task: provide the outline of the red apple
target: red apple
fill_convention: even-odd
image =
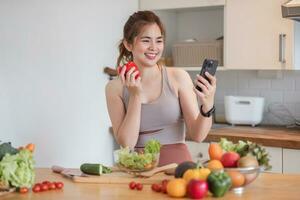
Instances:
[[[223,154],[221,160],[222,163],[225,168],[228,167],[237,167],[237,163],[240,158],[239,154],[235,152],[227,152]]]
[[[189,197],[193,198],[194,199],[198,199],[202,198],[206,196],[208,191],[208,183],[206,181],[193,179],[188,183],[187,190]]]

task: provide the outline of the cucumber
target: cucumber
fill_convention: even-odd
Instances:
[[[93,175],[98,175],[110,173],[112,172],[111,168],[105,166],[101,164],[87,163],[85,163],[80,166],[80,169],[83,173]]]

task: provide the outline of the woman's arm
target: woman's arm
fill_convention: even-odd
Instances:
[[[106,87],[106,98],[107,106],[109,114],[112,124],[113,128],[114,136],[118,144],[123,147],[127,147],[134,148],[137,142],[139,133],[140,126],[141,106],[140,89],[141,91],[140,81],[139,77],[136,81],[134,78],[137,73],[130,70],[126,75],[126,81],[124,75],[125,70],[121,70],[120,79],[114,80],[109,82]],[[129,101],[126,113],[125,109],[124,104],[121,97],[123,89],[123,85],[126,85],[129,91]]]
[[[203,106],[203,112],[207,112],[212,108],[214,103],[215,85],[216,81],[213,76],[212,85],[207,86],[208,82],[199,86],[203,89],[203,93],[198,92],[195,88],[193,83],[189,75],[185,70],[177,69],[172,72],[173,79],[175,82],[175,88],[177,89],[181,107],[183,114],[187,130],[187,137],[197,142],[203,141],[206,137],[211,128],[212,122],[212,117],[205,117],[201,115],[198,104],[197,99],[198,94],[200,101]],[[202,82],[204,80],[200,78]]]

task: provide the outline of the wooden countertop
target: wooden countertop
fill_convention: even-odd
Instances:
[[[258,127],[236,126],[233,127],[229,126],[228,127],[212,129],[205,140],[205,142],[219,142],[220,138],[224,137],[235,142],[239,140],[247,140],[252,141],[265,146],[278,147],[288,148],[293,149],[300,149],[300,129],[291,129],[279,127]]]
[[[36,169],[36,181],[39,182],[46,180],[53,181],[63,181],[65,186],[63,190],[59,190],[36,193],[30,192],[26,194],[12,193],[1,197],[2,200],[41,200],[39,199],[48,200],[82,200],[80,199],[89,200],[98,200],[100,199],[109,200],[130,199],[128,200],[139,199],[147,199],[151,200],[156,199],[172,199],[165,194],[153,192],[150,185],[144,185],[143,191],[131,190],[129,189],[127,184],[97,184],[75,183],[68,179],[64,178],[59,174],[52,173],[50,169]],[[233,200],[240,199],[270,199],[274,200],[291,199],[299,199],[300,193],[299,187],[300,183],[300,175],[289,175],[266,173],[262,173],[255,181],[247,187],[242,195],[238,195],[231,192],[229,192],[222,198],[217,199],[227,199]],[[206,199],[216,199],[207,197]]]

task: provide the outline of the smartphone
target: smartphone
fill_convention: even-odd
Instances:
[[[205,74],[205,72],[209,72],[210,74],[214,76],[216,72],[218,64],[218,61],[217,60],[209,59],[205,59],[204,61],[199,75],[200,75],[205,78],[205,79],[209,81],[209,80]],[[202,89],[198,86],[196,86],[196,90],[197,88],[201,93]]]

